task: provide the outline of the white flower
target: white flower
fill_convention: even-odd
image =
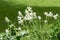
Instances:
[[[10,30],[6,29],[5,32],[8,33],[9,31]]]
[[[44,14],[49,17],[52,17],[53,15],[53,13],[51,12],[47,13],[49,12],[45,12]]]
[[[18,16],[18,18],[17,16],[18,20],[22,20],[22,17]]]
[[[36,15],[36,12],[34,12],[33,15]]]
[[[18,10],[18,15],[22,15],[23,14],[19,11]]]
[[[48,21],[49,20],[44,20],[44,23],[47,23]]]
[[[5,21],[8,22],[9,22],[11,21],[7,18],[9,17],[5,17]]]
[[[25,10],[26,15],[28,12],[29,14],[28,10]]]
[[[33,9],[31,7],[27,7],[28,11],[29,10]]]
[[[16,25],[12,24],[8,26],[10,26],[10,29],[12,27],[16,27],[14,26]]]
[[[52,17],[55,19],[57,19],[57,16],[55,15]]]
[[[60,15],[56,14],[57,17]]]
[[[23,20],[19,20],[18,23],[19,24],[23,23]]]
[[[18,24],[24,23],[23,22],[23,21],[22,17],[18,16],[17,19],[18,17]]]
[[[25,16],[24,19],[27,20],[31,20],[33,18],[30,16]]]
[[[21,32],[22,37],[26,32],[25,30]]]
[[[48,12],[43,13],[47,16],[48,16]]]
[[[33,14],[31,13],[29,13],[25,15],[24,19],[27,20],[31,20],[33,16]]]
[[[48,17],[53,17],[53,13],[51,12],[50,11],[48,15],[50,16]]]
[[[57,14],[52,17],[55,19],[59,18],[58,17],[58,14]]]
[[[22,37],[24,34],[28,34],[29,32],[29,30],[25,31],[24,29],[21,33]]]
[[[25,12],[26,14],[31,13],[33,12],[31,8],[29,7],[28,6],[26,10],[25,8]]]
[[[41,18],[41,16],[38,16],[39,21]]]
[[[38,17],[36,16],[36,12],[33,13],[33,18],[34,18]]]
[[[21,27],[19,27],[18,30],[21,30]]]

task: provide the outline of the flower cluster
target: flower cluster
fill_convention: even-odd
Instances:
[[[18,11],[18,18],[17,16],[18,20],[18,24],[19,24],[26,20],[31,20],[35,18],[36,18],[36,12],[33,12],[32,8],[31,7],[27,7],[25,10],[25,15],[24,17],[20,11]]]
[[[40,20],[43,18],[41,16],[37,16],[35,11],[34,13],[31,7],[27,7],[25,10],[25,15],[24,17],[20,11],[18,11],[18,21],[19,25],[20,23],[24,23],[22,22],[26,20],[31,20],[37,18]],[[58,14],[54,14],[51,12],[47,13],[49,12],[44,12],[44,14],[46,17],[50,17],[56,19],[57,19],[59,15]],[[44,21],[45,23],[49,21],[47,20],[46,18]]]
[[[27,9],[25,9],[25,15],[24,19],[26,20],[30,20],[34,18],[36,18],[36,12],[33,12],[32,8],[31,7],[27,7]]]
[[[0,36],[0,40],[18,40],[19,39],[20,40],[21,37],[26,36],[28,35],[29,31],[30,30],[22,30],[21,27],[16,28],[14,24],[7,18],[9,17],[5,17],[5,20],[8,24],[9,28],[5,30],[5,33],[2,33]]]
[[[18,17],[18,22],[19,24],[23,22],[23,16],[21,12],[19,10],[18,12],[18,16],[17,19]]]
[[[55,15],[51,12],[47,13],[49,12],[45,12],[44,15],[46,15],[48,17],[54,17],[52,18],[57,19],[58,18],[58,14],[55,14]]]

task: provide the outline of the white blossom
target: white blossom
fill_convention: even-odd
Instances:
[[[56,14],[57,17],[60,15]]]
[[[25,15],[24,19],[27,20],[31,20],[33,16],[33,14],[31,13],[29,13]]]
[[[55,15],[52,17],[55,19],[57,19],[57,16]]]
[[[31,13],[33,12],[31,7],[27,7],[27,9],[25,9],[25,12],[26,14]]]
[[[55,19],[59,18],[58,17],[58,14],[57,14],[52,17]]]
[[[36,18],[36,13],[32,11],[32,8],[31,7],[27,7],[27,9],[25,11],[26,14],[24,18],[25,20],[31,20],[31,19]],[[27,9],[28,9],[28,10]]]
[[[44,15],[49,16],[48,13],[49,12],[44,12]]]
[[[41,18],[41,16],[38,16],[39,21]]]
[[[19,20],[18,23],[19,24],[23,23],[23,20]]]
[[[51,12],[50,11],[48,15],[50,16],[48,17],[53,17],[53,13]]]
[[[33,9],[31,7],[27,7],[28,11],[29,10]]]
[[[21,30],[21,27],[19,27],[18,30]]]
[[[28,10],[25,10],[25,14],[29,13]]]
[[[18,24],[24,23],[23,22],[23,21],[22,17],[18,16],[17,19],[18,17]]]
[[[11,28],[12,27],[16,27],[14,26],[16,25],[12,24],[8,26]]]
[[[25,30],[21,32],[22,37],[26,32]]]
[[[9,31],[10,30],[6,29],[5,32],[8,33]]]
[[[44,23],[47,23],[48,21],[49,20],[44,20]]]
[[[30,16],[25,16],[24,19],[27,20],[31,20],[33,18]]]
[[[51,12],[48,13],[48,12],[43,13],[48,17],[53,17],[53,13]]]
[[[23,14],[19,11],[18,10],[18,15],[22,15]]]
[[[25,34],[29,33],[29,30],[25,31],[24,29],[21,33],[22,36]]]
[[[8,22],[9,22],[11,21],[7,18],[9,17],[5,17],[5,21]]]
[[[22,17],[18,16],[18,18],[17,16],[18,20],[22,20]]]
[[[33,13],[33,18],[34,18],[38,17],[36,16],[36,12]]]

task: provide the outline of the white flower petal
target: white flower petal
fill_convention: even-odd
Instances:
[[[39,21],[41,18],[41,16],[38,16]]]
[[[48,21],[49,20],[44,20],[44,23],[47,23]]]
[[[7,18],[9,17],[5,17],[5,21],[8,22],[9,22],[11,21]]]
[[[49,12],[49,17],[53,17],[53,13],[51,12]]]
[[[19,11],[18,10],[18,15],[22,15],[23,14]]]

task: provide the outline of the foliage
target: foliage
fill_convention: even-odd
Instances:
[[[9,17],[5,17],[5,21],[6,21],[9,27],[7,27],[9,28],[5,30],[5,33],[2,33],[0,36],[0,40],[60,40],[59,36],[60,38],[60,25],[59,21],[60,23],[59,15],[58,14],[54,14],[51,12],[47,13],[49,12],[44,12],[45,19],[44,19],[40,16],[36,14],[37,13],[33,11],[31,7],[28,7],[26,8],[24,14],[25,12],[25,15],[21,15],[23,14],[19,11],[18,12],[18,17],[17,15],[18,23],[18,27],[19,25],[18,29],[14,24],[15,23],[11,23],[13,22],[7,18]]]

